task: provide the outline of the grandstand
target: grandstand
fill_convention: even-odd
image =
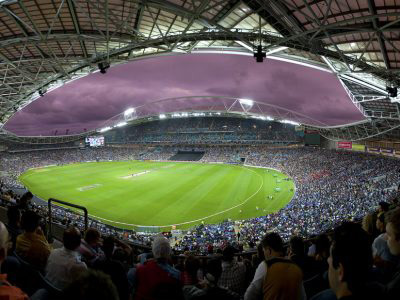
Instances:
[[[263,1],[245,0],[157,1],[89,1],[0,0],[0,254],[0,295],[10,299],[217,299],[400,299],[400,230],[399,223],[400,152],[399,67],[398,23],[400,4],[396,1],[358,0],[352,1]],[[231,87],[220,86],[190,91],[166,81],[167,88],[176,94],[161,95],[166,89],[135,88],[135,97],[121,85],[109,86],[110,93],[120,90],[133,100],[112,117],[93,106],[84,93],[62,131],[52,127],[53,118],[47,116],[48,134],[22,132],[23,125],[43,113],[34,109],[37,102],[50,103],[53,90],[68,93],[67,88],[99,70],[101,78],[130,77],[116,72],[129,61],[137,66],[142,58],[155,59],[188,57],[186,53],[201,54],[206,66],[206,53],[241,54],[260,67],[260,62],[278,70],[286,64],[305,72],[295,75],[303,80],[276,87],[283,99],[243,99],[241,95],[252,94],[261,84],[256,80],[247,80],[251,89],[242,93],[242,81]],[[351,110],[343,107],[329,113],[328,120],[349,120],[332,126],[311,113],[340,100],[338,95],[324,95],[313,102],[313,91],[328,91],[331,84],[339,87],[361,120],[350,123]],[[298,95],[304,92],[310,102],[306,110],[301,103],[284,106],[287,89]],[[72,115],[84,112],[86,126],[76,127]],[[115,111],[119,98],[112,95],[112,103],[101,103],[104,110]],[[325,86],[319,80],[325,76],[330,77]],[[243,70],[240,78],[253,78]],[[290,76],[284,72],[267,76]],[[314,86],[301,86],[313,80]],[[101,114],[101,122],[93,122]]]

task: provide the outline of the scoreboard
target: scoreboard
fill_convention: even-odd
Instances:
[[[96,136],[92,137],[86,137],[85,142],[85,143],[91,147],[99,147],[104,146],[104,136]]]

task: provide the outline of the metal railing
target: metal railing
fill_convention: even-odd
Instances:
[[[50,198],[48,201],[48,240],[51,238],[52,234],[52,202],[54,202],[67,206],[82,210],[84,214],[84,216],[85,232],[88,228],[88,212],[86,208],[82,206],[74,204],[60,200],[54,199],[55,198]]]

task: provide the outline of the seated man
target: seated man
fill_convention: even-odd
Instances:
[[[173,267],[168,263],[171,253],[171,248],[168,240],[161,235],[155,237],[152,246],[152,250],[154,259],[148,260],[137,268],[136,274],[135,287],[136,293],[134,299],[139,300],[174,299],[178,300],[183,298],[182,289],[182,285],[180,279],[180,272]]]
[[[345,223],[335,229],[332,239],[330,254],[328,261],[329,266],[328,273],[329,283],[331,290],[338,300],[369,299],[383,299],[381,286],[373,282],[369,282],[369,278],[372,270],[372,254],[369,236],[357,223]],[[326,299],[326,293],[324,292],[311,299]]]
[[[25,232],[17,236],[16,243],[16,253],[23,259],[32,265],[36,267],[42,271],[46,265],[47,259],[50,254],[51,247],[47,241],[40,226],[39,227],[40,216],[34,212],[29,210],[22,215],[22,228]]]
[[[75,227],[69,227],[64,231],[63,240],[64,247],[52,251],[49,257],[46,269],[46,277],[56,288],[63,289],[74,280],[79,273],[87,269],[86,263],[80,261],[80,256],[77,250],[81,242],[81,235],[79,230]]]
[[[0,274],[0,299],[9,300],[29,300],[28,296],[24,293],[18,288],[11,285],[7,280],[7,275],[3,274]],[[8,232],[4,224],[0,221],[0,266],[4,261],[7,256],[7,251],[10,245]]]
[[[224,287],[240,295],[244,294],[246,282],[246,266],[241,262],[237,262],[234,257],[235,248],[229,245],[224,248],[223,252],[222,261],[222,272],[219,279],[218,284],[219,286]]]
[[[82,259],[87,265],[91,266],[96,260],[104,258],[104,255],[100,247],[101,247],[101,234],[97,229],[93,228],[88,228],[85,234],[85,236],[81,243],[80,247],[78,248],[78,252],[82,255]]]
[[[304,289],[302,283],[303,274],[300,268],[293,262],[287,259],[284,259],[284,248],[283,241],[278,233],[267,233],[261,242],[265,258],[265,261],[261,262],[257,269],[253,280],[247,290],[244,298],[245,300],[260,299],[268,300],[269,299],[305,299]]]
[[[386,226],[387,244],[392,255],[400,259],[400,208],[397,208],[388,212],[386,215]],[[398,264],[394,272],[390,281],[386,286],[386,293],[387,299],[399,299],[400,291],[400,264]]]

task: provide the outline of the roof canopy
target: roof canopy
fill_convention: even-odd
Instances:
[[[353,101],[369,120],[384,119],[397,124],[399,117],[397,105],[387,98],[384,89],[388,81],[398,85],[398,71],[400,67],[400,40],[398,36],[400,16],[400,1],[366,0],[343,1],[339,0],[268,0],[109,0],[35,0],[31,1],[3,0],[0,5],[0,122],[4,123],[16,112],[45,92],[66,82],[81,77],[98,69],[97,65],[101,62],[115,64],[145,56],[174,52],[213,51],[231,51],[252,53],[256,46],[261,42],[266,53],[319,65],[334,70],[344,82]],[[351,88],[355,84],[364,88],[361,94]]]

